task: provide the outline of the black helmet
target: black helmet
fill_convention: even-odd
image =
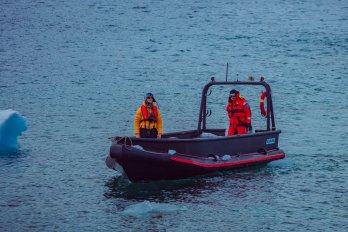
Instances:
[[[240,92],[234,89],[233,88],[230,92],[229,96],[234,96],[238,94]]]

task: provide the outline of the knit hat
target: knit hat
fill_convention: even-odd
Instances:
[[[153,102],[157,102],[156,101],[153,94],[149,92],[150,93],[146,93],[145,98],[145,99],[151,97],[153,100]]]

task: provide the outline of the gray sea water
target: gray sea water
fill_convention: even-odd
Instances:
[[[17,154],[0,154],[0,231],[348,231],[348,68],[348,2],[344,0],[254,0],[170,1],[166,0],[132,1],[89,0],[85,1],[61,1],[0,0],[0,110],[11,109],[18,111],[27,119],[28,129],[19,140],[20,149]],[[177,181],[132,184],[105,166],[104,161],[110,145],[109,137],[116,135],[132,135],[134,112],[143,100],[144,93],[151,91],[156,95],[164,118],[164,132],[196,129],[201,91],[212,75],[221,81],[225,80],[226,62],[229,62],[229,80],[246,80],[246,76],[265,77],[272,87],[277,128],[282,130],[279,146],[287,153],[286,159],[272,163],[264,167],[235,172],[229,172]],[[258,91],[248,96],[255,119],[258,114]],[[226,118],[219,122],[223,126]]]

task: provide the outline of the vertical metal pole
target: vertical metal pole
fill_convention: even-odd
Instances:
[[[271,117],[272,126],[272,130],[275,130],[276,128],[275,123],[275,119],[273,105],[273,101],[271,96],[270,99],[270,109],[272,114]]]

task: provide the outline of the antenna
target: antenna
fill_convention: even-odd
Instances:
[[[226,81],[227,83],[228,71],[228,64],[227,62],[226,71]]]

